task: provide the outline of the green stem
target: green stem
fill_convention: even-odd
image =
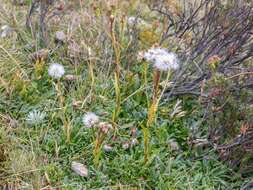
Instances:
[[[70,140],[70,127],[69,123],[66,118],[65,116],[66,110],[66,108],[64,104],[64,97],[62,93],[60,80],[57,80],[57,83],[55,85],[56,90],[58,99],[61,112],[61,119],[63,124],[64,130],[66,134],[67,141],[69,144]]]
[[[119,77],[117,73],[115,73],[115,85],[114,83],[115,87],[116,99],[116,104],[115,109],[113,115],[112,121],[114,122],[117,121],[120,110],[121,98],[120,94],[120,90]]]
[[[115,82],[114,87],[115,85],[116,100],[116,104],[112,119],[113,123],[115,123],[117,121],[120,110],[120,103],[121,99],[120,94],[120,53],[121,55],[119,44],[118,44],[114,30],[114,18],[112,18],[110,24],[110,29],[112,44],[115,55]]]

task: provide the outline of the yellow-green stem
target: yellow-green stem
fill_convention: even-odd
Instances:
[[[100,138],[96,138],[94,144],[94,148],[93,152],[94,160],[93,159],[95,167],[97,168],[99,165],[99,161],[101,152],[101,148],[99,147],[101,147],[101,143],[99,139]]]
[[[66,108],[64,104],[64,97],[62,93],[60,80],[58,80],[55,86],[56,90],[59,103],[59,104],[61,111],[61,118],[64,128],[64,130],[66,134],[67,141],[69,144],[70,140],[70,125],[65,116]]]
[[[114,122],[117,121],[120,110],[121,99],[120,92],[119,78],[116,72],[115,75],[115,85],[114,83],[115,87],[116,99],[116,104],[115,109],[113,115],[112,121]]]
[[[155,70],[153,74],[153,92],[152,103],[150,105],[148,113],[148,116],[147,125],[145,126],[149,127],[151,126],[155,118],[155,115],[157,110],[157,106],[158,102],[157,103],[158,98],[160,77],[161,75],[160,71],[156,70]]]
[[[150,136],[150,128],[155,120],[156,117],[155,117],[158,107],[160,101],[167,87],[169,80],[170,75],[170,71],[168,72],[164,87],[163,88],[160,94],[160,96],[158,96],[159,92],[159,86],[161,75],[160,71],[156,70],[153,74],[153,95],[151,104],[148,111],[148,117],[147,121],[146,126],[147,127],[143,128],[144,140],[144,160],[146,164],[148,160],[149,151],[150,147],[149,148]]]
[[[99,166],[100,157],[101,153],[101,147],[105,138],[105,134],[103,133],[100,132],[102,131],[98,131],[95,139],[94,144],[93,155],[94,159],[93,161],[96,168]]]
[[[113,113],[112,122],[115,123],[117,121],[120,110],[120,103],[121,99],[120,94],[120,48],[118,43],[116,39],[116,36],[114,30],[114,17],[112,17],[110,21],[111,21],[110,25],[110,29],[112,44],[115,55],[115,82],[114,87],[115,85],[116,100],[116,104],[115,109]]]
[[[91,88],[93,88],[94,82],[95,81],[94,78],[93,63],[91,59],[89,61],[89,71],[91,82]]]
[[[143,127],[142,130],[143,130],[144,144],[144,162],[147,163],[149,154],[149,146],[150,136],[149,129],[147,127]]]

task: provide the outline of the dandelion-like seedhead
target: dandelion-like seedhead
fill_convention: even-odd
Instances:
[[[31,111],[30,111],[27,116],[26,121],[29,125],[37,125],[41,124],[45,121],[46,113],[44,112],[42,112],[35,110]]]
[[[172,52],[168,52],[166,49],[162,48],[152,48],[143,54],[143,58],[148,61],[152,63],[153,63],[154,68],[161,71],[175,70],[179,68],[178,59],[176,54]]]
[[[128,17],[127,20],[127,24],[131,27],[133,27],[135,25],[138,27],[144,28],[142,27],[147,28],[151,26],[145,21],[143,19],[132,16],[130,17]]]
[[[51,76],[53,78],[58,79],[62,77],[65,73],[65,69],[64,69],[63,65],[56,63],[52,63],[49,67],[48,72],[49,76]]]
[[[132,138],[130,142],[131,146],[135,146],[139,143],[137,139],[138,138],[133,138],[133,140]]]
[[[91,128],[92,127],[99,122],[99,118],[96,114],[92,112],[90,112],[86,113],[83,117],[83,123],[87,128]]]
[[[103,146],[104,151],[107,152],[111,152],[113,149],[114,148],[110,145],[106,144]]]
[[[129,142],[125,142],[122,144],[122,148],[125,150],[126,150],[130,147],[130,143]]]
[[[0,38],[5,38],[6,37],[11,33],[12,29],[7,25],[3,25],[0,30]]]

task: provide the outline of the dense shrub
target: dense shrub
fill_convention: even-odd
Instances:
[[[253,148],[252,143],[253,138],[252,133],[252,123],[251,88],[252,84],[251,80],[252,70],[250,63],[253,53],[252,28],[253,30],[253,5],[252,1],[235,1],[213,0],[202,0],[198,1],[167,1],[167,3],[163,3],[159,0],[152,4],[152,9],[160,13],[167,26],[164,31],[163,37],[160,43],[175,47],[184,59],[184,64],[181,72],[177,74],[174,80],[174,86],[168,90],[168,96],[173,95],[192,94],[201,96],[203,105],[206,109],[207,113],[205,117],[209,127],[209,137],[212,144],[218,150],[219,154],[223,160],[228,160],[233,167],[239,166],[250,169],[248,164],[252,159]]]

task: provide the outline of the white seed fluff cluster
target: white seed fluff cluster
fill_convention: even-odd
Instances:
[[[86,166],[78,162],[73,161],[71,164],[71,169],[77,174],[83,177],[88,177],[89,172]]]
[[[143,58],[152,63],[153,63],[154,68],[161,71],[175,70],[179,68],[178,59],[176,54],[172,52],[168,52],[166,49],[162,48],[152,48],[143,54]]]
[[[56,63],[52,63],[49,67],[48,72],[49,76],[51,76],[53,78],[58,79],[62,77],[64,75],[65,71],[63,65]]]
[[[34,111],[29,112],[27,116],[26,121],[29,125],[37,125],[41,124],[46,120],[44,120],[46,116],[46,113],[45,112],[41,112],[36,110],[32,110]]]
[[[83,123],[87,128],[91,128],[92,127],[99,122],[99,118],[96,114],[92,112],[90,112],[86,113],[83,117]]]
[[[147,22],[140,18],[134,17],[132,16],[127,18],[127,22],[130,27],[133,27],[135,24],[137,27],[144,28],[142,27],[147,28],[151,27]]]
[[[106,144],[103,146],[104,151],[107,152],[111,152],[113,149],[114,148],[110,145]]]
[[[3,25],[0,30],[0,38],[4,38],[8,36],[12,31],[12,29],[7,25]]]

